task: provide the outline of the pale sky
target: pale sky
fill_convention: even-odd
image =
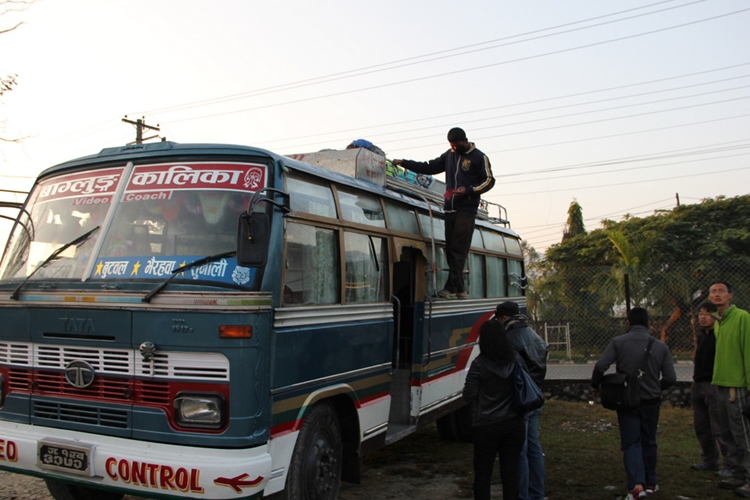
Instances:
[[[0,35],[0,75],[17,74],[17,87],[0,98],[0,138],[24,138],[19,144],[0,142],[0,189],[29,190],[36,174],[55,164],[135,140],[135,128],[121,121],[124,116],[160,126],[162,136],[177,142],[214,142],[253,145],[284,154],[343,148],[354,139],[366,138],[385,150],[389,158],[432,159],[447,149],[446,132],[459,125],[490,159],[498,183],[486,198],[506,207],[512,228],[540,252],[560,241],[569,205],[575,199],[581,204],[587,229],[595,229],[603,218],[619,220],[627,214],[643,217],[665,209],[711,197],[744,195],[750,191],[750,0],[465,0],[461,2],[438,0],[281,0],[267,1],[245,0],[39,0],[24,11],[0,14],[0,30],[24,21],[15,31]],[[0,200],[14,199],[0,192]]]

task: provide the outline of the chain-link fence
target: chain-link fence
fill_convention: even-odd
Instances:
[[[550,343],[550,359],[568,360],[581,362],[597,359],[612,337],[627,331],[626,312],[628,307],[645,307],[650,313],[650,330],[655,336],[668,344],[676,360],[692,360],[695,333],[699,327],[696,316],[701,304],[707,301],[709,286],[718,281],[728,282],[732,286],[733,303],[744,310],[750,308],[750,258],[733,258],[710,261],[692,261],[621,267],[570,267],[551,269],[543,264],[535,269],[530,269],[533,280],[527,290],[528,314],[532,327]]]

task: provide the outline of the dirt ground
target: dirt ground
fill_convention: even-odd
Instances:
[[[339,500],[410,500],[419,499],[442,500],[462,498],[470,498],[468,493],[462,492],[452,476],[444,476],[427,478],[421,477],[408,477],[403,475],[388,473],[379,467],[363,469],[362,484],[357,485],[342,483],[339,495]],[[49,494],[43,481],[37,478],[0,471],[0,500],[53,500]],[[124,500],[143,500],[144,497],[126,496]]]
[[[466,451],[472,446],[467,443],[443,443],[439,449],[447,449],[446,454],[431,454],[427,450],[435,447],[436,431],[434,427],[418,432],[365,458],[362,468],[362,482],[358,485],[342,482],[338,500],[450,500],[471,498],[470,484],[465,474],[471,468]],[[42,479],[0,471],[0,500],[53,500]],[[499,484],[493,492],[493,498],[502,498]],[[123,500],[145,500],[145,498],[128,495]]]

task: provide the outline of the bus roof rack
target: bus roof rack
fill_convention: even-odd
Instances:
[[[478,213],[478,217],[483,218],[494,224],[504,226],[502,227],[510,228],[510,222],[507,216],[507,209],[502,205],[483,199],[480,202]]]
[[[383,155],[362,147],[354,147],[343,150],[325,149],[316,152],[286,155],[290,158],[373,183],[413,197],[434,203],[440,207],[444,205],[445,182],[438,179],[431,175],[419,174],[395,165]],[[478,218],[510,229],[510,223],[507,216],[507,210],[501,205],[482,199],[477,214]]]

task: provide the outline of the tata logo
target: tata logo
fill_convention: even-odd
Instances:
[[[95,370],[87,361],[77,360],[67,364],[64,372],[66,381],[71,385],[77,388],[82,389],[89,387],[94,382],[95,376]]]
[[[92,319],[88,318],[71,318],[63,317],[59,319],[63,322],[63,328],[64,332],[69,333],[95,333],[95,327]]]

